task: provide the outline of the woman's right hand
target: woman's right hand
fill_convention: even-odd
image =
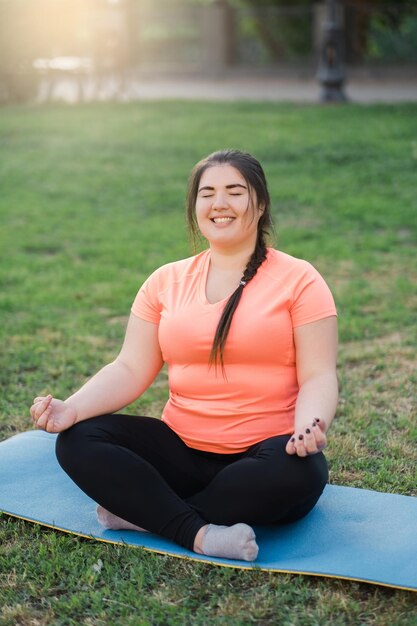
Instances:
[[[52,433],[59,433],[69,428],[74,425],[77,419],[77,414],[74,408],[65,403],[64,401],[53,398],[50,394],[46,396],[36,397],[30,409],[30,414],[36,428]]]

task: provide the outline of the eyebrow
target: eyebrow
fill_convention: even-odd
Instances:
[[[245,185],[237,183],[234,184],[226,185],[226,189],[230,189],[239,188],[247,189],[247,187]],[[199,188],[198,192],[200,192],[204,190],[207,190],[214,191],[214,187],[209,186],[205,186],[200,188]]]

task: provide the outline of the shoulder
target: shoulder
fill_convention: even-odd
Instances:
[[[203,271],[204,264],[207,257],[208,252],[207,250],[196,255],[162,265],[152,273],[146,281],[146,283],[151,284],[160,290],[174,283],[177,283],[183,280],[187,277]]]
[[[292,282],[296,282],[305,277],[318,275],[317,271],[310,262],[290,255],[284,252],[268,247],[267,258],[262,266],[262,270],[264,274],[274,281],[287,283]]]
[[[304,259],[300,259],[279,251],[269,249],[264,271],[268,278],[270,284],[287,294],[292,321],[294,327],[337,314],[333,297],[327,284],[319,272],[315,269],[313,265]]]

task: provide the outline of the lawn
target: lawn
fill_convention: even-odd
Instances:
[[[340,340],[339,372],[341,397],[327,452],[331,483],[417,496],[416,355],[417,319],[417,105],[320,107],[316,106],[164,102],[120,105],[13,107],[0,109],[0,240],[2,255],[0,270],[1,350],[0,440],[32,427],[27,411],[35,394],[49,392],[64,398],[118,352],[132,300],[143,280],[160,264],[190,255],[183,210],[187,174],[198,159],[219,147],[236,147],[253,153],[263,163],[270,185],[276,228],[275,244],[288,253],[310,260],[325,277],[335,296],[339,310]],[[139,549],[106,545],[44,529],[3,515],[0,520],[0,625],[213,625],[348,626],[416,626],[417,594],[348,581],[212,567],[147,553]],[[130,408],[134,411],[159,417],[167,394],[166,373],[162,371],[155,385]]]

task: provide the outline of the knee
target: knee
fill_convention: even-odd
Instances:
[[[315,491],[321,492],[328,480],[328,467],[326,459],[323,453],[301,457],[294,455],[288,455],[285,449],[286,440],[282,437],[277,437],[276,441],[272,439],[269,447],[262,451],[265,458],[259,457],[264,464],[268,477],[265,486],[269,486],[272,491],[277,490],[279,493],[283,488],[294,493],[300,493],[301,498]]]
[[[61,466],[66,469],[68,465],[68,461],[74,454],[75,445],[74,444],[75,439],[72,431],[76,428],[76,424],[69,429],[62,432],[58,434],[56,441],[55,448],[55,453],[58,461]]]
[[[323,454],[319,454],[309,456],[304,458],[292,457],[295,461],[294,466],[298,466],[292,475],[294,493],[298,493],[300,500],[315,494],[319,497],[328,481],[328,467],[327,462]]]
[[[328,481],[328,467],[327,462],[323,454],[297,459],[299,471],[294,473],[294,480],[289,491],[288,506],[287,513],[282,521],[294,521],[303,517],[312,510],[318,501]]]
[[[73,466],[74,462],[82,456],[86,442],[91,434],[93,423],[92,425],[93,420],[87,420],[76,424],[70,428],[58,434],[55,447],[55,451],[58,462],[64,470],[66,470]]]

